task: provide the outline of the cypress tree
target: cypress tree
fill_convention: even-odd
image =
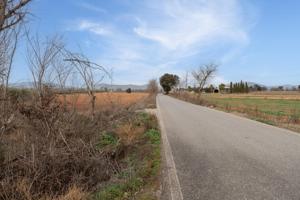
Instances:
[[[246,92],[244,90],[244,84],[242,80],[241,79],[240,88],[240,92],[242,93]]]
[[[238,84],[236,83],[234,83],[234,93],[238,93]]]
[[[245,89],[246,91],[244,92],[249,93],[249,89],[248,84],[246,81]]]

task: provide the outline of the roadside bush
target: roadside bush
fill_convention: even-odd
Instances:
[[[11,105],[21,104],[25,104],[23,103],[30,101],[32,97],[31,96],[31,91],[28,89],[9,88],[8,93],[8,97],[10,101]]]
[[[102,145],[111,143],[115,143],[117,138],[115,138],[102,131],[112,129],[114,124],[119,123],[118,120],[127,119],[128,111],[122,109],[111,111],[107,110],[102,113],[98,113],[92,121],[90,117],[74,112],[64,111],[63,106],[49,93],[43,97],[42,101],[28,101],[24,104],[20,104],[17,110],[13,110],[13,129],[6,129],[2,140],[3,144],[0,148],[0,199],[7,200],[40,199],[67,198],[72,199],[70,192],[74,192],[73,188],[79,188],[84,191],[93,191],[102,182],[108,181],[112,175],[116,172],[113,165],[118,166],[118,161],[112,153],[103,150],[96,145],[99,144],[99,138],[102,138]],[[122,145],[118,151],[122,151]]]
[[[157,197],[155,192],[159,189],[156,184],[158,179],[160,167],[160,132],[156,129],[149,129],[145,127],[156,127],[157,124],[154,125],[155,116],[142,112],[138,112],[131,115],[117,127],[113,130],[117,132],[120,131],[120,127],[125,127],[125,134],[122,130],[121,133],[125,135],[127,134],[134,135],[130,141],[131,142],[125,141],[125,145],[122,141],[118,145],[124,146],[126,156],[124,158],[120,163],[121,169],[113,179],[114,181],[104,187],[93,195],[93,199],[101,200],[124,199],[156,199]],[[139,131],[139,128],[143,128],[143,131]],[[117,135],[123,137],[119,132]],[[136,129],[138,133],[135,132]]]
[[[142,108],[146,104],[136,105],[126,108],[119,106],[111,106],[96,113],[93,120],[88,116],[79,113],[73,110],[68,112],[49,87],[42,96],[35,95],[28,97],[26,92],[12,91],[9,103],[16,109],[7,109],[5,115],[7,120],[1,121],[0,128],[4,127],[0,145],[0,200],[16,200],[65,199],[76,200],[86,199],[86,195],[100,188],[116,174],[120,172],[122,167],[127,166],[122,163],[127,151],[135,146],[138,138],[143,135],[146,129],[156,126],[154,122],[155,118],[135,112],[137,108]]]

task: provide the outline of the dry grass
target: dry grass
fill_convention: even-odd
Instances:
[[[0,136],[0,199],[26,199],[30,200],[41,199],[70,199],[79,200],[85,197],[78,195],[82,189],[89,193],[97,189],[100,184],[109,180],[119,169],[119,162],[121,158],[114,152],[123,152],[127,146],[135,144],[136,138],[140,136],[146,129],[136,125],[132,119],[135,114],[135,110],[146,105],[140,102],[150,97],[147,93],[97,93],[97,104],[100,108],[102,105],[107,107],[104,111],[98,110],[94,117],[70,110],[65,110],[61,101],[57,101],[57,98],[54,92],[49,91],[40,102],[36,97],[25,101],[10,101],[6,107],[10,108],[6,113],[0,112],[2,118],[8,119],[0,122],[0,126],[4,131]],[[101,140],[103,134],[117,128],[117,135],[122,145],[121,144],[116,151],[113,147],[110,152],[101,148],[97,145]],[[78,104],[83,105],[80,109],[85,109],[84,104],[87,97],[80,93]],[[136,104],[140,101],[139,106],[130,106]],[[10,119],[12,115],[13,120]]]
[[[127,145],[131,144],[145,132],[145,127],[142,126],[138,127],[132,122],[126,122],[117,128],[116,132],[118,136],[121,140],[123,144]]]
[[[78,186],[72,186],[74,187],[70,187],[70,188],[65,195],[61,196],[56,199],[51,199],[54,200],[86,200],[88,198],[88,194],[80,188],[76,187]]]
[[[102,92],[100,93],[96,93],[96,110],[104,110],[111,107],[118,106],[128,107],[140,101],[142,101],[146,99],[149,95],[148,93],[139,92],[135,93],[113,92],[114,93],[108,92]],[[88,110],[90,106],[89,102],[89,98],[87,94],[83,94],[73,93],[75,94],[71,94],[67,95],[67,101],[69,106],[73,106],[77,108],[78,110],[79,111],[83,112]],[[59,98],[62,99],[62,97]]]

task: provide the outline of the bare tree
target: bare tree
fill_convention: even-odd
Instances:
[[[0,71],[2,72],[0,76],[2,81],[3,89],[3,98],[7,100],[7,96],[9,81],[10,77],[13,63],[13,61],[16,51],[19,38],[21,31],[20,26],[19,28],[13,29],[9,31],[6,31],[0,32],[0,36],[1,40],[0,45]]]
[[[27,13],[27,12],[25,9],[26,5],[32,0],[0,0],[0,32],[6,29],[9,29],[16,25],[21,21],[23,20]]]
[[[10,123],[14,121],[14,111],[15,111],[10,104],[11,103],[10,99],[8,95],[9,83],[10,76],[12,68],[14,56],[16,51],[19,38],[20,30],[20,26],[16,26],[16,27],[2,31],[0,31],[0,127],[1,125],[0,135],[4,133],[8,128]]]
[[[61,38],[57,36],[51,38],[46,39],[46,41],[41,41],[40,36],[30,37],[28,31],[27,34],[28,43],[27,52],[27,58],[30,69],[32,75],[34,86],[38,95],[39,102],[43,107],[43,100],[46,95],[47,91],[47,84],[51,83],[46,81],[47,77],[50,77],[51,69],[54,59],[59,55],[61,51],[64,47],[64,45]]]
[[[147,87],[147,91],[148,91],[150,95],[156,95],[158,93],[159,89],[158,84],[156,79],[152,79],[150,80],[149,81]]]
[[[203,89],[208,82],[213,76],[217,70],[218,67],[219,66],[213,63],[209,63],[211,64],[206,64],[201,66],[197,69],[193,71],[192,70],[192,75],[197,82],[199,87],[199,96],[203,90]]]
[[[91,115],[94,120],[95,111],[95,107],[96,97],[95,93],[96,87],[99,83],[103,81],[105,77],[110,77],[108,78],[112,79],[111,74],[102,66],[90,61],[88,58],[81,54],[76,54],[68,52],[67,53],[68,58],[64,60],[69,62],[76,68],[83,80],[87,91],[87,93],[90,99],[91,111]]]
[[[64,61],[64,59],[63,54],[59,54],[55,59],[53,59],[52,65],[53,65],[55,76],[56,81],[59,87],[61,92],[62,92],[64,109],[66,112],[67,106],[67,102],[66,85],[69,77],[72,73],[72,69],[70,65]]]
[[[32,0],[0,0],[0,74],[2,94],[2,99],[6,100],[7,98],[8,85],[12,67],[12,65],[18,42],[21,31],[23,27],[21,22],[24,18],[27,13],[24,7]]]
[[[20,23],[24,18],[26,14],[25,7],[31,0],[0,0],[0,107],[1,105],[0,118],[1,128],[0,132],[3,133],[7,130],[8,124],[14,120],[14,112],[10,105],[8,95],[8,91],[9,81],[13,63],[14,58],[22,27],[22,23]]]

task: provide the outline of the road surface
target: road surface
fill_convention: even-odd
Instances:
[[[163,95],[158,95],[157,101],[160,117],[172,155],[171,161],[174,161],[175,176],[171,174],[170,178],[178,181],[176,190],[180,190],[180,195],[174,195],[173,199],[196,200],[265,200],[300,200],[300,136],[296,133],[226,113],[188,103]]]

